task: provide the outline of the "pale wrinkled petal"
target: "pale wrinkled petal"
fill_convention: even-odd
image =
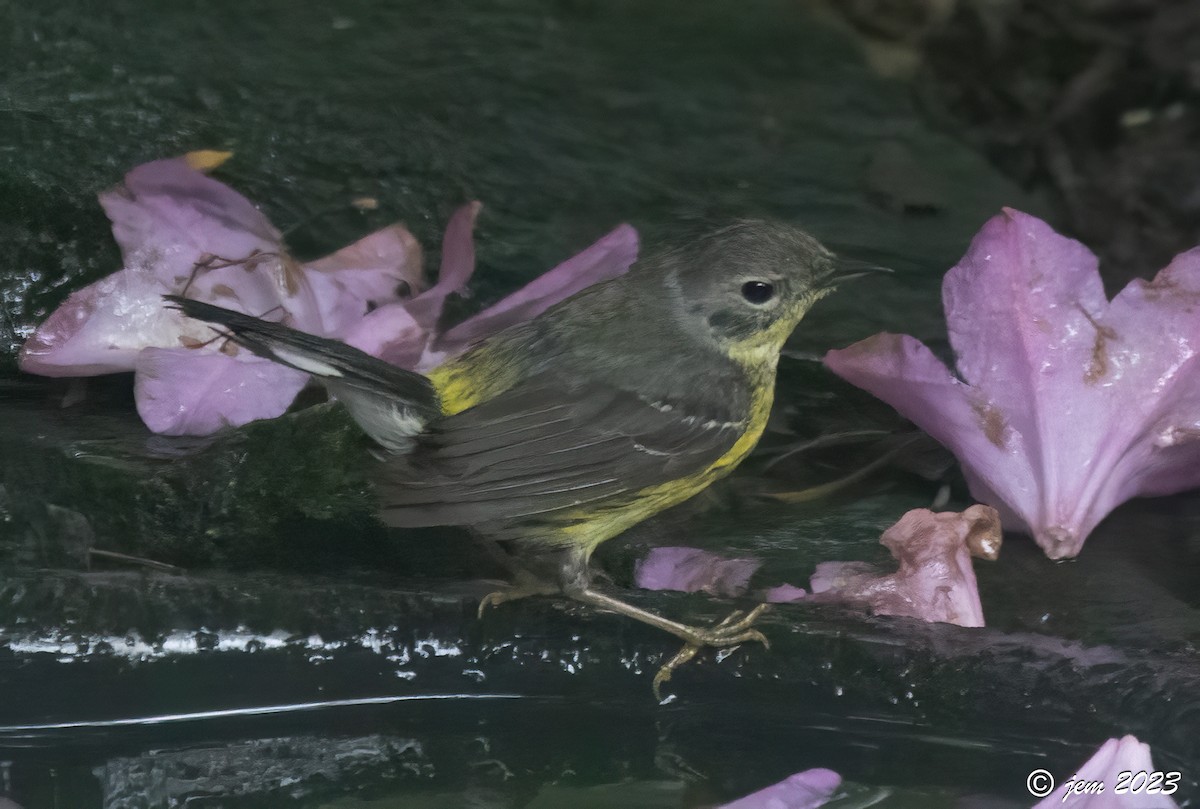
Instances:
[[[718,809],[818,809],[830,800],[841,784],[841,777],[834,771],[822,768],[814,768],[793,775],[782,781],[722,806]]]
[[[115,279],[111,276],[73,293],[47,318],[25,342],[18,355],[18,368],[28,373],[54,377],[92,376],[133,370],[137,354],[144,344],[141,338],[129,335],[127,330],[132,322],[117,316],[112,310],[98,311],[104,304]]]
[[[1116,790],[1122,772],[1155,772],[1149,747],[1130,734],[1119,739],[1113,738],[1106,741],[1088,761],[1072,774],[1058,779],[1059,786],[1031,809],[1050,809],[1055,806],[1070,809],[1141,809],[1177,809],[1178,805],[1172,798],[1161,794],[1147,794],[1139,778],[1139,793],[1118,794]],[[1104,791],[1098,793],[1087,785],[1101,782]]]
[[[565,261],[517,291],[441,335],[436,342],[437,349],[448,355],[457,354],[470,345],[515,324],[532,320],[547,309],[592,285],[624,274],[637,259],[639,242],[636,230],[628,225],[621,225],[580,253]]]
[[[167,291],[151,268],[135,267],[111,275],[72,294],[35,332],[25,343],[19,355],[19,365],[23,371],[49,376],[88,376],[134,370],[138,352],[146,346],[178,347],[182,340],[206,341],[212,331],[163,306],[161,296]]]
[[[319,273],[304,273],[302,282],[295,295],[285,299],[281,305],[288,325],[319,336],[342,338],[361,321],[371,308],[367,303],[357,296],[349,293],[339,279],[330,275]],[[279,316],[271,317],[267,319],[280,319]]]
[[[972,548],[998,548],[1001,532],[999,515],[993,508],[976,505],[961,513],[937,513],[924,509],[911,510],[884,533],[880,539],[900,565],[895,573],[880,575],[872,566],[858,562],[824,562],[819,565],[811,580],[813,596],[820,601],[842,601],[866,605],[875,614],[914,617],[927,621],[952,623],[969,627],[984,627],[984,616],[971,560]]]
[[[113,225],[113,232],[125,258],[126,266],[151,263],[165,285],[176,290],[186,282],[197,262],[212,256],[232,260],[242,259],[255,252],[272,253],[281,249],[281,235],[248,200],[229,187],[189,167],[183,159],[167,159],[140,165],[127,174],[123,185],[102,193],[100,201]]]
[[[135,395],[138,413],[153,432],[170,435],[208,435],[228,426],[238,426],[257,419],[274,418],[284,413],[308,379],[308,375],[267,360],[242,354],[233,358],[224,354],[185,349],[151,349],[139,353],[136,366]]]
[[[476,200],[457,209],[447,224],[442,246],[442,258],[437,283],[407,303],[408,311],[423,328],[431,332],[437,328],[446,298],[451,294],[464,291],[475,269],[475,252],[473,238],[474,225],[482,204]]]
[[[752,559],[728,559],[700,549],[685,547],[658,547],[653,549],[635,567],[635,580],[638,587],[653,590],[670,590],[686,592],[703,592],[718,596],[734,597],[745,593],[751,576],[761,565],[760,561]]]
[[[217,267],[198,273],[187,288],[187,297],[212,303],[228,308],[271,319],[280,319],[294,310],[303,313],[316,309],[311,288],[290,258],[279,258],[271,256],[249,262],[250,269],[241,264]],[[313,318],[303,315],[292,320],[306,325],[313,322]],[[180,286],[167,290],[173,294],[180,294],[184,288]]]
[[[112,222],[113,233],[123,253],[126,271],[148,272],[161,283],[155,302],[164,293],[183,294],[255,315],[264,315],[282,308],[293,314],[293,325],[313,332],[320,324],[308,312],[318,309],[300,266],[284,251],[281,234],[251,202],[228,186],[188,166],[184,158],[156,161],[138,166],[126,175],[124,184],[99,195],[101,203]],[[170,348],[174,342],[152,341],[146,344]]]

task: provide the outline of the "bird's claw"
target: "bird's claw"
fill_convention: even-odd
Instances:
[[[559,589],[534,580],[533,582],[522,584],[491,592],[484,596],[480,601],[477,612],[478,618],[482,619],[485,612],[489,607],[495,607],[508,602],[541,595],[551,595],[557,593]]]
[[[506,592],[501,590],[492,592],[487,594],[480,600],[477,611],[477,618],[482,619],[485,612],[489,607],[495,607],[511,599]]]
[[[705,647],[721,649],[730,648],[751,641],[759,642],[769,649],[769,641],[761,631],[751,628],[754,622],[770,607],[766,604],[761,604],[748,612],[735,611],[711,628],[690,627],[684,639],[685,643],[675,655],[660,667],[653,680],[652,687],[655,699],[661,703],[661,686],[670,680],[675,670],[689,662]]]

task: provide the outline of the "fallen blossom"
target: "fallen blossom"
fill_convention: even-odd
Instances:
[[[628,225],[620,225],[588,248],[545,273],[517,291],[443,332],[435,330],[440,307],[433,314],[418,300],[385,305],[367,315],[345,335],[346,342],[394,364],[423,371],[430,369],[474,344],[512,325],[532,319],[555,304],[590,286],[623,275],[636,260],[639,242],[636,230]],[[442,278],[469,278],[474,268],[474,252],[469,228],[456,230],[453,221],[447,230],[446,243],[458,246],[454,252],[444,254]],[[420,298],[426,300],[437,297],[434,288]],[[452,284],[444,288],[444,294],[454,290]]]
[[[849,603],[868,607],[874,614],[912,617],[932,622],[947,622],[969,627],[984,627],[983,609],[970,557],[995,560],[1002,540],[999,514],[991,507],[976,505],[961,513],[951,512],[936,513],[922,508],[909,511],[879,538],[899,563],[898,570],[888,574],[867,563],[829,561],[818,564],[810,582],[811,592],[787,583],[769,588],[758,594],[767,602]],[[644,589],[701,592],[726,598],[746,594],[752,576],[761,566],[761,561],[753,558],[727,558],[701,549],[685,547],[656,547],[635,566],[635,584]]]
[[[209,434],[223,427],[282,414],[308,379],[305,374],[257,357],[217,338],[209,327],[163,305],[163,294],[183,294],[245,312],[278,319],[316,335],[337,336],[377,304],[396,298],[398,287],[420,287],[420,251],[415,239],[400,224],[383,229],[322,260],[303,266],[285,252],[280,232],[243,196],[192,167],[185,157],[145,163],[128,172],[122,185],[99,195],[124,259],[123,269],[72,294],[35,332],[20,351],[20,366],[24,371],[49,376],[81,376],[134,371],[137,410],[152,431],[169,434]]]
[[[831,770],[822,768],[814,768],[793,775],[784,780],[729,803],[723,805],[718,809],[818,809],[830,800],[841,784],[842,779],[839,774]]]
[[[1161,780],[1155,780],[1156,769],[1152,762],[1149,747],[1130,734],[1119,739],[1110,737],[1071,777],[1062,779],[1056,789],[1035,805],[1032,809],[1049,809],[1053,807],[1065,807],[1069,809],[1129,809],[1135,806],[1139,809],[1177,809],[1178,805],[1168,794],[1175,792],[1180,778],[1179,774],[1165,773]],[[1117,788],[1123,785],[1125,791],[1118,793]]]
[[[760,561],[747,558],[727,558],[701,549],[686,547],[655,547],[635,566],[635,582],[641,589],[692,592],[704,592],[714,596],[735,597],[745,593],[752,575],[761,565]]]
[[[996,559],[1001,539],[999,514],[991,507],[976,505],[961,513],[949,512],[936,513],[926,509],[913,509],[883,533],[880,541],[900,564],[895,573],[882,574],[874,566],[859,562],[821,562],[810,580],[811,595],[785,593],[780,587],[768,593],[768,601],[793,601],[841,602],[865,605],[875,614],[912,617],[927,621],[951,623],[967,627],[983,627],[985,623],[971,556]]]
[[[944,278],[942,290],[950,341],[957,358],[958,379],[925,345],[908,335],[880,334],[825,357],[828,368],[890,404],[957,455],[974,497],[999,509],[1007,527],[1030,532],[1048,556],[1056,559],[1077,556],[1090,532],[1113,508],[1133,497],[1169,494],[1200,486],[1200,375],[1195,372],[1200,333],[1200,248],[1179,255],[1152,281],[1134,280],[1110,302],[1105,295],[1094,255],[1079,243],[1058,234],[1037,218],[1007,209],[984,226],[961,261]]]
[[[526,287],[461,325],[450,339],[438,342],[439,323],[446,297],[463,291],[475,268],[472,230],[480,203],[464,205],[450,219],[443,244],[441,268],[436,283],[425,289],[419,244],[403,225],[391,225],[323,259],[303,264],[288,255],[278,230],[243,196],[196,169],[216,166],[228,155],[202,152],[141,165],[128,173],[122,185],[99,195],[124,258],[123,269],[72,294],[34,333],[20,352],[20,368],[34,374],[71,377],[134,371],[137,410],[148,427],[158,433],[201,435],[285,412],[309,376],[255,356],[218,337],[210,327],[162,304],[163,294],[179,294],[281,322],[312,334],[341,339],[404,366],[427,368],[532,311],[537,313],[587,285],[624,273],[637,257],[637,233],[622,225],[598,243]]]

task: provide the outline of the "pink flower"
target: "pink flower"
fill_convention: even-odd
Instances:
[[[1151,759],[1149,746],[1140,742],[1131,734],[1118,739],[1112,738],[1105,742],[1092,757],[1068,778],[1063,778],[1056,789],[1031,809],[1049,809],[1053,807],[1066,807],[1070,809],[1129,809],[1135,806],[1139,809],[1177,809],[1178,804],[1166,794],[1174,793],[1169,777],[1152,785],[1148,779],[1139,777],[1136,784],[1133,779],[1139,773],[1152,774],[1156,771]],[[1117,788],[1123,785],[1124,793],[1117,793]],[[1131,774],[1123,779],[1122,772]],[[1180,781],[1177,773],[1174,782]],[[1146,790],[1149,785],[1154,792]]]
[[[303,266],[286,254],[280,234],[249,201],[221,183],[193,169],[182,158],[150,162],[128,172],[124,184],[99,195],[123,254],[125,268],[72,294],[27,341],[19,357],[24,371],[51,376],[85,376],[134,370],[138,412],[153,431],[170,434],[208,434],[223,427],[282,414],[307,380],[307,376],[213,339],[213,331],[162,305],[164,293],[181,293],[256,315],[274,316],[306,331],[335,337],[379,303],[394,299],[401,284],[420,285],[420,250],[414,238],[399,224],[379,231],[325,259]]]
[[[841,783],[841,776],[832,770],[821,768],[814,768],[793,775],[782,781],[734,801],[723,805],[718,809],[817,809],[827,803],[834,795]]]
[[[861,562],[824,562],[819,564],[811,579],[811,596],[786,584],[767,593],[769,602],[807,600],[861,604],[876,614],[912,617],[927,621],[951,623],[968,627],[983,627],[985,622],[971,556],[996,559],[1001,539],[999,514],[992,508],[976,505],[961,513],[935,513],[926,509],[916,509],[908,512],[882,535],[880,542],[888,548],[900,564],[895,573],[882,574],[872,566]]]
[[[995,560],[1001,543],[1000,519],[995,509],[977,504],[962,513],[936,513],[922,508],[909,511],[879,539],[899,562],[898,570],[887,574],[864,562],[820,562],[810,580],[811,593],[787,583],[771,588],[760,594],[766,601],[776,603],[804,601],[823,603],[851,603],[869,608],[874,614],[912,617],[931,622],[945,622],[973,628],[986,625],[971,556]],[[752,558],[727,558],[692,547],[660,547],[651,550],[635,567],[635,583],[643,589],[700,592],[727,597],[744,595],[761,562]]]
[[[345,340],[407,367],[425,367],[506,324],[503,313],[539,311],[593,282],[623,273],[636,258],[637,232],[624,225],[589,250],[496,305],[506,307],[492,317],[487,310],[461,326],[461,336],[434,346],[445,297],[463,290],[475,269],[472,230],[479,202],[460,207],[448,223],[438,281],[423,292],[420,246],[403,225],[391,225],[323,259],[301,265],[287,253],[280,234],[250,202],[227,186],[191,168],[183,158],[147,163],[128,172],[124,184],[99,196],[123,253],[125,268],[72,294],[26,342],[19,359],[23,371],[50,376],[85,376],[134,370],[137,410],[151,430],[168,434],[208,434],[225,427],[282,414],[309,379],[306,374],[257,357],[215,337],[212,328],[163,305],[163,294],[181,294],[255,315],[277,319],[303,331]],[[558,279],[547,288],[543,278]]]
[[[974,497],[999,509],[1008,528],[1029,531],[1050,558],[1075,557],[1093,528],[1116,506],[1135,496],[1168,494],[1200,486],[1200,375],[1195,373],[1197,347],[1200,343],[1200,248],[1180,255],[1151,282],[1134,280],[1110,302],[1105,296],[1094,255],[1079,243],[1061,236],[1035,217],[1007,209],[984,226],[961,261],[944,277],[943,296],[949,334],[961,380],[915,338],[884,333],[826,355],[825,362],[836,374],[880,397],[951,450],[959,459]]]

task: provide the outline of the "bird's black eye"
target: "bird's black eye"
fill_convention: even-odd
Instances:
[[[744,299],[753,304],[758,305],[765,304],[773,298],[775,294],[775,287],[770,283],[762,281],[750,281],[743,284],[741,291]]]

